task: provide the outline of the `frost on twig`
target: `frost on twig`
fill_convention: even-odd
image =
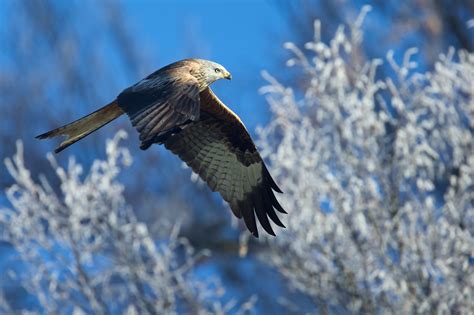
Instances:
[[[259,130],[259,146],[284,192],[281,199],[289,214],[286,218],[287,229],[268,243],[273,250],[265,257],[297,288],[311,296],[323,314],[333,306],[340,307],[352,312],[369,313],[467,313],[474,308],[474,237],[474,54],[452,49],[438,59],[433,72],[417,73],[412,57],[417,49],[408,49],[401,64],[397,64],[391,51],[386,58],[395,73],[394,78],[379,78],[376,73],[383,60],[363,60],[351,53],[358,50],[362,39],[361,18],[347,32],[341,26],[329,43],[322,42],[320,36],[320,22],[316,20],[314,41],[305,44],[306,54],[290,42],[284,45],[294,53],[286,65],[300,67],[304,76],[310,76],[302,94],[293,92],[293,88],[284,86],[268,73],[263,76],[270,83],[261,90],[267,97],[273,116],[270,124]]]
[[[4,161],[15,183],[6,192],[12,208],[0,210],[0,228],[4,228],[0,239],[9,243],[19,254],[26,267],[24,272],[13,275],[16,279],[38,302],[34,312],[42,313],[107,314],[112,313],[143,314],[191,312],[202,314],[221,314],[240,307],[233,301],[223,305],[220,301],[223,290],[218,281],[197,282],[192,275],[192,270],[197,260],[209,254],[205,252],[195,253],[190,245],[185,240],[178,237],[178,226],[174,229],[168,239],[158,242],[152,239],[145,224],[138,222],[131,208],[127,205],[123,196],[124,186],[117,181],[118,174],[133,161],[128,150],[119,146],[119,141],[127,135],[121,130],[106,146],[106,160],[96,160],[88,172],[71,157],[67,168],[60,167],[52,155],[47,156],[60,181],[60,191],[56,192],[44,177],[34,180],[25,164],[22,142],[17,142],[17,153]],[[0,311],[10,312],[10,304],[0,293]]]

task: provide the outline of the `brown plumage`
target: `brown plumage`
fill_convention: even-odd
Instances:
[[[208,184],[212,191],[218,191],[238,218],[243,218],[247,227],[254,236],[258,237],[255,215],[266,232],[275,236],[268,217],[279,226],[284,227],[275,211],[286,213],[276,199],[274,191],[282,193],[272,178],[246,128],[238,116],[222,103],[209,87],[214,81],[223,78],[231,79],[231,75],[224,67],[211,61],[195,59],[187,59],[169,65],[155,72],[136,84],[124,90],[113,102],[93,113],[74,122],[36,137],[42,139],[63,135],[67,137],[54,152],[59,152],[84,137],[125,113],[129,116],[133,126],[138,130],[141,143],[140,148],[145,150],[153,143],[163,144],[168,149],[179,157]]]

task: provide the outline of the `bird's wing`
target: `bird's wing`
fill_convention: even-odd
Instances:
[[[194,77],[184,70],[176,69],[172,69],[169,71],[164,71],[150,76],[131,87],[123,91],[117,98],[118,103],[121,108],[129,117],[133,126],[137,128],[142,149],[147,149],[151,144],[156,142],[161,143],[162,139],[177,131],[182,127],[192,121],[198,120],[200,112],[200,103],[198,82]]]
[[[213,191],[218,191],[224,200],[228,202],[234,214],[239,218],[243,218],[248,228],[254,236],[258,237],[255,215],[266,232],[275,236],[268,217],[277,225],[284,227],[274,209],[282,213],[286,213],[276,199],[274,191],[281,192],[269,173],[248,132],[238,116],[223,104],[211,90],[208,88],[200,93],[201,103],[201,117],[179,133],[170,136],[164,141],[165,147],[175,153],[202,178]]]

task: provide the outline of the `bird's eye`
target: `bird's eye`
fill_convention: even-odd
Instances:
[[[219,68],[215,68],[215,72],[218,73],[222,72],[221,71]]]

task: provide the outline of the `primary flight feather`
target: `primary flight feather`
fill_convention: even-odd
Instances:
[[[125,113],[129,116],[133,126],[138,130],[141,143],[140,148],[144,150],[154,143],[163,144],[169,150],[177,155],[201,177],[213,191],[218,191],[230,207],[235,216],[243,219],[248,229],[254,236],[258,237],[256,218],[267,233],[275,236],[269,219],[279,226],[284,227],[275,211],[286,213],[275,197],[274,191],[282,193],[270,174],[240,118],[223,103],[219,99],[208,86],[221,78],[231,79],[230,73],[221,65],[210,61],[198,59],[185,59],[171,64],[158,70],[139,82],[120,93],[114,101],[102,108],[76,121],[38,136],[39,139],[61,136],[67,137],[55,151],[57,153]]]

